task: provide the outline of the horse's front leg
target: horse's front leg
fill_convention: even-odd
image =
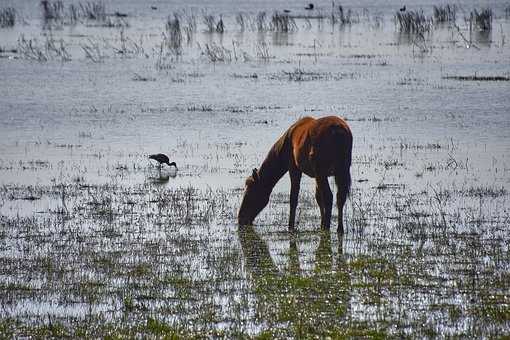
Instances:
[[[290,202],[289,228],[289,230],[294,230],[296,210],[297,206],[300,187],[300,183],[302,174],[298,169],[294,169],[290,168],[289,171],[291,183]]]
[[[321,227],[324,229],[329,230],[330,228],[333,197],[328,181],[327,177],[316,177],[316,198],[318,203],[320,207],[321,215]]]

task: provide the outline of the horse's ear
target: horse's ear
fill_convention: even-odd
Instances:
[[[257,180],[258,182],[258,175],[257,168],[254,168],[252,173],[252,177],[256,183]]]

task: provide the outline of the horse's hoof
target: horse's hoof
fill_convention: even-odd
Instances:
[[[339,223],[337,229],[338,234],[344,234],[344,227],[343,223]]]

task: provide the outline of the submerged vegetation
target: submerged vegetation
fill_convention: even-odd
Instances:
[[[166,188],[151,184],[136,186],[77,184],[41,186],[3,186],[0,197],[3,202],[34,197],[34,203],[48,196],[56,201],[57,208],[29,218],[3,215],[0,224],[2,276],[12,278],[0,282],[2,311],[1,336],[102,336],[108,334],[120,336],[222,336],[321,337],[366,336],[495,335],[508,334],[509,253],[506,246],[508,218],[502,208],[509,192],[504,188],[476,187],[450,189],[431,187],[423,192],[415,192],[402,186],[391,187],[392,199],[384,200],[385,191],[356,187],[352,193],[346,237],[342,239],[311,224],[317,219],[313,192],[303,191],[296,235],[284,232],[287,213],[283,208],[287,203],[276,196],[256,227],[237,227],[233,222],[241,192],[234,190],[206,190],[194,187]],[[469,331],[457,327],[459,319],[470,323]],[[54,307],[49,315],[38,313],[46,305]],[[424,323],[424,313],[435,315]],[[27,272],[35,280],[25,280]],[[371,313],[377,309],[385,313]]]

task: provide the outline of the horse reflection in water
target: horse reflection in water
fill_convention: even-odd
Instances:
[[[290,127],[276,142],[271,149],[259,169],[253,169],[252,175],[247,178],[245,191],[238,215],[238,221],[240,225],[250,225],[267,204],[273,188],[285,173],[289,172],[291,181],[290,200],[289,231],[294,229],[296,210],[302,173],[316,179],[316,199],[320,209],[321,217],[321,227],[326,230],[330,229],[333,197],[328,181],[328,176],[334,176],[337,187],[338,227],[338,232],[343,234],[343,208],[350,189],[351,181],[350,171],[352,148],[352,135],[349,127],[343,119],[333,116],[317,119],[306,117],[301,119]]]
[[[296,336],[292,332],[293,326],[301,327],[300,322],[310,322],[310,329],[316,327],[315,323],[337,327],[339,318],[346,316],[350,299],[350,277],[343,256],[342,237],[338,241],[338,257],[333,255],[330,231],[323,231],[319,233],[320,239],[315,258],[315,266],[311,272],[305,273],[301,270],[300,265],[297,238],[296,234],[288,234],[290,243],[288,263],[286,270],[279,270],[272,258],[267,243],[258,235],[253,226],[242,226],[237,230],[243,254],[248,280],[251,280],[257,295],[257,305],[256,310],[278,326],[279,322],[290,323],[290,327],[285,327],[289,337]],[[279,319],[283,314],[285,320]]]
[[[263,240],[255,230],[253,226],[242,226],[238,228],[238,234],[247,268],[254,276],[263,275],[277,275],[279,272],[271,257],[267,243]],[[315,260],[315,272],[321,272],[331,270],[340,270],[344,267],[345,263],[343,255],[343,242],[342,238],[338,238],[336,262],[333,257],[331,237],[329,231],[321,231],[319,234],[320,238]],[[299,262],[299,253],[295,234],[289,234],[289,264],[288,268],[289,274],[294,274],[299,275],[301,272]]]

